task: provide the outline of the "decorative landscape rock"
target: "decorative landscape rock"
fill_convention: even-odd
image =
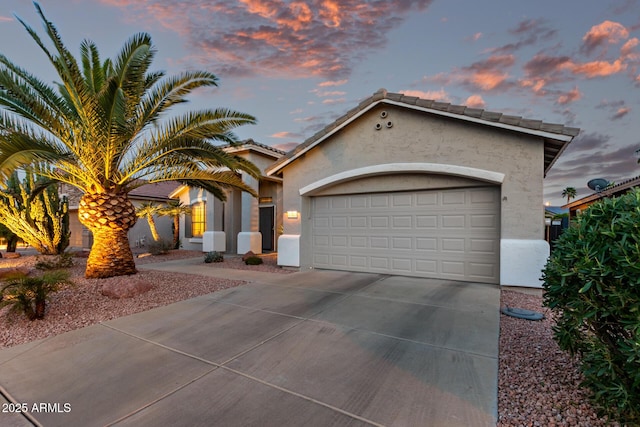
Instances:
[[[254,257],[257,255],[251,251],[248,251],[243,255],[242,260],[245,261],[249,258]]]
[[[129,298],[146,293],[153,288],[152,284],[144,280],[137,278],[120,278],[120,280],[110,280],[103,284],[101,290],[102,295],[115,299]]]
[[[8,277],[10,277],[18,275],[22,275],[26,276],[30,274],[30,269],[27,267],[17,267],[13,268],[0,268],[0,280],[4,280]]]
[[[6,252],[3,256],[3,258],[8,259],[16,259],[21,257],[21,254],[17,252]]]

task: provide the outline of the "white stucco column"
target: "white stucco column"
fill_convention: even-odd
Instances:
[[[259,204],[258,199],[246,192],[242,192],[241,199],[242,208],[241,225],[241,231],[238,235],[237,246],[237,254],[243,254],[250,251],[256,254],[262,254],[262,236],[259,230]],[[257,192],[259,189],[259,181],[256,179],[246,174],[243,174],[243,181]]]
[[[548,243],[544,240],[514,239],[501,239],[500,246],[500,284],[504,286],[516,286],[542,288],[543,282],[541,279],[542,274],[542,270],[545,266],[550,254],[550,248]]]

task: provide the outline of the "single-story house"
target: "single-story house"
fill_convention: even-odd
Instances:
[[[278,241],[278,264],[285,266],[371,272],[523,286],[541,287],[541,271],[549,255],[543,212],[543,179],[561,153],[578,133],[579,129],[446,103],[406,96],[381,89],[265,169],[268,178],[282,180],[283,214],[283,232]]]
[[[91,248],[93,242],[91,232],[84,226],[80,222],[78,214],[78,206],[83,193],[75,187],[65,184],[59,184],[59,192],[61,196],[66,196],[69,204],[69,227],[71,232],[70,241],[70,247],[83,249],[87,250]],[[160,183],[146,184],[131,191],[129,197],[132,203],[136,208],[145,202],[153,202],[160,206],[172,200],[168,196],[181,185],[176,182],[162,182]],[[147,243],[153,240],[147,220],[141,217],[128,232],[129,241],[132,247],[145,247]],[[169,241],[173,240],[173,219],[169,217],[161,217],[155,216],[155,221],[157,230],[161,238]]]
[[[574,218],[582,211],[588,208],[592,204],[604,198],[616,197],[624,194],[636,187],[640,187],[640,176],[635,177],[624,181],[614,185],[609,186],[602,190],[582,198],[573,201],[562,206],[563,209],[568,209],[569,213],[569,219]]]
[[[206,191],[180,186],[168,196],[181,201],[183,205],[192,206],[192,215],[181,216],[180,237],[183,249],[198,250],[205,252],[214,251],[242,254],[251,251],[256,254],[276,251],[278,242],[277,238],[283,222],[282,213],[282,178],[265,176],[265,169],[285,154],[285,152],[249,139],[238,145],[223,147],[226,151],[248,159],[261,170],[263,177],[258,180],[246,174],[242,174],[242,180],[259,193],[258,199],[245,192],[238,190],[226,190],[227,201],[222,202]]]

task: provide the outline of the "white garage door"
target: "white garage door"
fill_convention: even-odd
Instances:
[[[314,267],[321,268],[382,273],[494,283],[499,283],[499,229],[500,195],[498,187],[476,187],[472,188],[314,197],[312,205],[312,260]]]

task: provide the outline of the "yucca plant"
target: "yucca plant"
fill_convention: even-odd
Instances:
[[[45,314],[46,306],[46,302],[49,298],[50,294],[59,290],[63,285],[72,283],[69,279],[69,273],[64,270],[53,270],[45,273],[40,276],[36,276],[32,277],[24,275],[16,275],[6,280],[6,284],[0,289],[0,306],[11,306],[12,310],[22,312],[31,320],[43,319]]]
[[[38,3],[34,5],[42,20],[51,50],[34,30],[22,20],[18,19],[52,64],[61,82],[52,87],[0,54],[0,133],[0,174],[7,174],[30,163],[41,176],[78,187],[84,194],[79,204],[79,220],[93,233],[94,243],[87,261],[85,277],[97,278],[134,274],[136,269],[126,232],[136,223],[135,209],[128,197],[129,192],[143,184],[174,180],[193,187],[204,189],[224,201],[226,188],[237,188],[256,196],[255,191],[242,181],[242,174],[260,177],[259,169],[249,161],[224,151],[217,143],[237,145],[238,139],[231,131],[240,125],[256,123],[253,116],[223,108],[209,109],[169,115],[172,107],[186,102],[189,94],[196,89],[217,86],[217,77],[208,71],[187,71],[169,78],[162,72],[150,71],[155,52],[149,34],[141,33],[130,38],[114,58],[102,61],[96,45],[87,39],[81,43],[79,62],[67,49],[54,25],[47,20]]]

